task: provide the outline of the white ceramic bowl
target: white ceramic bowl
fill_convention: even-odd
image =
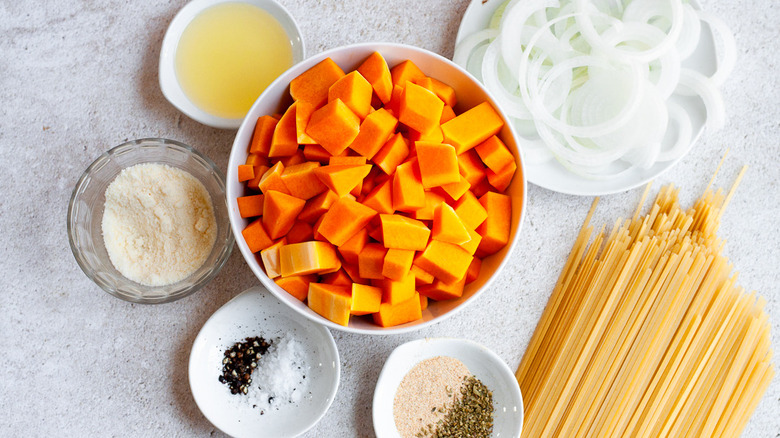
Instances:
[[[655,163],[648,169],[634,168],[618,177],[605,179],[591,179],[580,176],[571,172],[554,159],[543,163],[527,164],[526,173],[528,181],[543,188],[562,193],[583,196],[600,196],[622,192],[642,186],[675,166],[686,154],[673,160]],[[456,38],[456,44],[469,35],[486,28],[495,12],[501,5],[505,4],[505,0],[472,0],[462,18]],[[703,73],[708,76],[715,68],[716,50],[713,36],[709,26],[703,24],[699,44],[692,55],[683,62],[683,66]],[[706,110],[698,96],[685,96],[675,93],[669,99],[685,110],[690,118],[692,128],[691,147],[698,141],[705,127],[706,117]],[[691,5],[696,9],[701,9],[700,1],[690,0]],[[663,141],[671,142],[673,137],[668,137]]]
[[[493,392],[494,418],[493,436],[504,438],[519,437],[522,429],[524,415],[521,391],[513,373],[502,359],[489,349],[475,342],[463,339],[441,338],[427,338],[406,343],[396,348],[387,359],[376,384],[373,401],[373,423],[377,438],[400,438],[393,415],[393,403],[397,389],[405,376],[415,365],[424,360],[439,356],[447,356],[460,360],[474,376],[484,383]]]
[[[200,123],[216,128],[229,129],[237,129],[242,122],[241,118],[232,119],[215,116],[197,107],[187,96],[179,84],[175,69],[175,57],[178,44],[183,32],[196,16],[206,9],[215,5],[228,2],[237,2],[248,3],[266,11],[280,23],[289,37],[292,45],[293,64],[297,63],[304,59],[305,51],[300,29],[290,13],[280,4],[273,0],[193,0],[185,5],[176,15],[170,24],[163,39],[159,63],[159,81],[162,93],[170,103],[186,115]]]
[[[294,66],[274,81],[258,99],[248,113],[238,132],[232,148],[228,165],[226,194],[231,225],[241,252],[253,272],[267,289],[283,302],[306,317],[335,329],[364,334],[392,334],[416,330],[447,318],[464,307],[481,293],[488,289],[493,279],[506,263],[509,255],[517,244],[526,204],[526,182],[521,155],[516,143],[513,129],[506,123],[499,135],[515,156],[518,168],[514,178],[506,193],[512,197],[513,207],[509,244],[497,253],[484,259],[478,279],[466,286],[463,296],[457,299],[436,302],[432,301],[420,320],[394,327],[383,328],[361,318],[353,317],[348,327],[336,324],[315,313],[303,303],[282,289],[266,276],[256,255],[249,250],[241,233],[249,221],[240,217],[236,201],[237,197],[245,195],[245,186],[237,181],[237,165],[245,163],[248,147],[258,116],[277,113],[292,102],[288,92],[290,81],[327,57],[332,58],[345,71],[355,70],[374,50],[380,52],[391,67],[407,59],[411,60],[425,73],[450,85],[455,89],[458,98],[457,113],[486,101],[491,102],[499,111],[503,119],[507,119],[481,84],[463,69],[440,55],[412,46],[388,43],[364,43],[328,50]]]
[[[189,360],[189,382],[196,403],[206,418],[222,431],[234,437],[267,437],[282,438],[300,435],[315,425],[329,408],[335,396],[340,378],[340,364],[338,352],[333,337],[326,328],[299,317],[263,289],[256,287],[247,290],[231,300],[214,313],[204,325],[194,341]],[[261,336],[268,340],[280,337],[285,334],[290,334],[303,345],[310,368],[306,376],[311,396],[304,396],[297,406],[281,404],[278,409],[269,409],[262,414],[239,396],[231,394],[227,386],[218,381],[224,356],[224,351],[235,343],[252,336]]]

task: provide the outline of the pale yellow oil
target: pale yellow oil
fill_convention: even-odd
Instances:
[[[227,2],[210,7],[196,16],[183,32],[176,51],[176,74],[183,90],[193,104],[209,114],[225,118],[243,118],[256,99],[269,84],[292,65],[293,59],[291,41],[281,24],[266,11],[250,4],[235,2]]]

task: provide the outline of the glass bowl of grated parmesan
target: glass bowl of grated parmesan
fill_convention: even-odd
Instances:
[[[210,159],[188,145],[173,140],[154,138],[128,141],[105,152],[88,167],[75,185],[68,208],[67,229],[70,246],[78,265],[90,279],[111,295],[135,303],[165,303],[184,297],[198,290],[216,276],[230,255],[234,240],[229,224],[225,199],[225,176]]]

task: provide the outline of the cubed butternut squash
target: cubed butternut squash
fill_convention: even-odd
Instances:
[[[356,265],[358,264],[358,256],[368,242],[368,228],[363,228],[358,231],[342,245],[338,246],[338,250],[345,262],[349,264]]]
[[[382,303],[378,312],[372,314],[374,322],[378,325],[384,327],[391,327],[418,320],[422,317],[421,301],[417,292],[410,299],[396,304]]]
[[[484,102],[470,109],[441,125],[445,140],[445,142],[455,147],[456,151],[459,155],[472,148],[499,132],[503,126],[503,121],[498,113],[489,102]]]
[[[356,187],[360,185],[371,169],[373,165],[367,164],[362,165],[331,165],[319,167],[313,171],[316,177],[328,188],[339,196],[344,196]]]
[[[260,194],[258,195],[252,195],[240,197],[237,198],[237,204],[240,216],[246,218],[260,216],[263,214],[263,201],[264,195]]]
[[[405,87],[407,82],[415,82],[423,79],[427,76],[410,60],[405,60],[395,66],[390,70],[391,74],[392,84]]]
[[[299,275],[283,277],[277,277],[274,281],[277,285],[299,300],[304,301],[307,299],[309,286],[310,283],[316,282],[317,278],[317,274],[312,274],[308,275]]]
[[[264,227],[272,239],[277,239],[282,237],[288,232],[295,222],[296,218],[305,206],[305,200],[277,191],[272,190],[264,193],[264,201],[262,221]]]
[[[466,280],[465,274],[464,277],[454,282],[449,284],[437,279],[432,284],[420,287],[419,290],[419,294],[438,301],[459,298],[462,296]]]
[[[268,153],[268,157],[287,157],[293,155],[298,149],[296,111],[297,104],[293,103],[286,111],[276,126],[273,133],[270,147]]]
[[[353,71],[338,79],[329,89],[328,96],[329,102],[339,99],[357,115],[362,120],[367,116],[371,107],[371,100],[373,89],[370,83],[357,71]]]
[[[250,143],[249,149],[249,153],[254,154],[260,154],[264,156],[267,156],[270,149],[273,133],[278,122],[278,120],[268,115],[265,115],[258,118]]]
[[[358,255],[358,266],[360,278],[368,279],[384,279],[382,272],[385,256],[387,249],[380,244],[374,243],[367,243]]]
[[[288,191],[290,195],[300,199],[307,200],[327,190],[327,188],[319,179],[314,172],[320,165],[318,162],[309,161],[295,165],[286,166],[281,175],[281,179]]]
[[[397,167],[393,179],[392,193],[394,210],[412,212],[425,206],[425,193],[416,159],[414,159],[403,163]]]
[[[338,155],[346,149],[352,142],[358,134],[360,127],[360,118],[345,104],[338,98],[318,109],[312,114],[306,129],[306,133],[316,141],[332,155]]]
[[[509,196],[490,191],[485,194],[478,200],[487,212],[487,216],[485,220],[476,230],[482,237],[478,250],[480,254],[486,256],[494,253],[501,249],[508,243],[511,224],[511,216],[512,212],[511,199]]]
[[[238,165],[237,172],[237,176],[238,182],[244,182],[250,180],[254,178],[254,166],[245,164],[241,165]]]
[[[285,184],[281,176],[284,171],[285,167],[282,162],[278,162],[265,172],[258,183],[258,188],[264,193],[273,190],[290,195],[290,193]]]
[[[430,91],[413,83],[407,83],[402,93],[399,107],[398,120],[405,125],[421,133],[427,132],[438,126],[443,108],[444,104],[437,96]]]
[[[368,193],[362,201],[363,205],[370,207],[378,213],[383,214],[392,214],[394,211],[392,193],[392,180],[388,179],[375,187],[372,191]]]
[[[322,217],[322,221],[316,229],[318,233],[334,245],[341,246],[361,229],[365,227],[376,214],[374,210],[351,199],[346,197],[342,197],[334,203],[331,207]]]
[[[390,248],[387,252],[384,260],[382,274],[389,279],[399,281],[403,279],[410,271],[414,259],[415,251],[413,250]]]
[[[270,246],[260,251],[261,260],[266,274],[269,278],[274,279],[281,275],[279,249],[283,246],[287,244],[286,238],[282,238]]]
[[[393,115],[384,108],[381,108],[367,115],[360,125],[359,132],[348,148],[369,159],[373,158],[395,131],[398,121]]]
[[[409,154],[410,150],[408,140],[403,137],[400,133],[394,133],[375,154],[372,159],[377,166],[388,175],[392,175],[396,169],[406,158]]]
[[[382,290],[375,286],[352,283],[351,287],[352,297],[351,315],[365,315],[378,312],[381,303],[382,295]]]
[[[308,297],[308,306],[314,311],[329,320],[337,324],[344,326],[348,326],[352,300],[351,293],[351,289],[344,286],[339,286],[312,282],[309,284]]]
[[[308,241],[299,243],[285,245],[280,248],[280,267],[282,276],[317,274],[322,274],[336,271],[341,267],[341,263],[334,246],[327,242],[317,241]]]
[[[383,292],[382,301],[384,303],[396,304],[405,301],[413,296],[415,292],[415,276],[410,272],[406,272],[401,278],[400,280],[386,279],[376,280],[372,281],[372,285],[376,286],[381,288]]]
[[[258,218],[246,226],[242,231],[242,235],[249,249],[253,253],[258,252],[272,245],[273,241],[266,231],[262,223],[262,218]]]
[[[473,257],[457,245],[436,240],[431,240],[425,250],[417,256],[414,263],[424,270],[428,272],[438,279],[448,284],[452,283],[464,277]]]
[[[430,234],[430,229],[421,221],[396,214],[380,214],[380,220],[383,244],[387,248],[391,248],[413,250],[422,250],[426,248]]]
[[[431,237],[437,240],[450,243],[457,245],[461,245],[467,243],[471,238],[469,231],[452,207],[444,202],[441,202],[434,210],[434,217]]]
[[[392,83],[392,77],[388,66],[383,56],[377,52],[373,52],[357,69],[368,81],[372,86],[374,92],[383,104],[388,103],[391,97],[393,84]]]
[[[294,100],[306,102],[316,107],[322,106],[327,101],[329,87],[346,74],[331,58],[326,58],[291,81],[290,86],[290,94]]]
[[[452,145],[419,141],[415,143],[415,148],[417,152],[417,161],[420,169],[421,181],[424,188],[431,188],[441,186],[445,184],[456,183],[460,181],[461,176],[459,172],[457,155]]]

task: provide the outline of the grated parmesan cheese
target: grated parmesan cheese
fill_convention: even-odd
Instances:
[[[209,255],[216,239],[216,221],[210,196],[203,184],[186,171],[163,164],[153,163],[136,164],[124,170],[110,183],[105,193],[105,204],[102,222],[102,231],[105,245],[112,264],[125,277],[138,283],[150,286],[161,286],[181,281],[201,267]]]

